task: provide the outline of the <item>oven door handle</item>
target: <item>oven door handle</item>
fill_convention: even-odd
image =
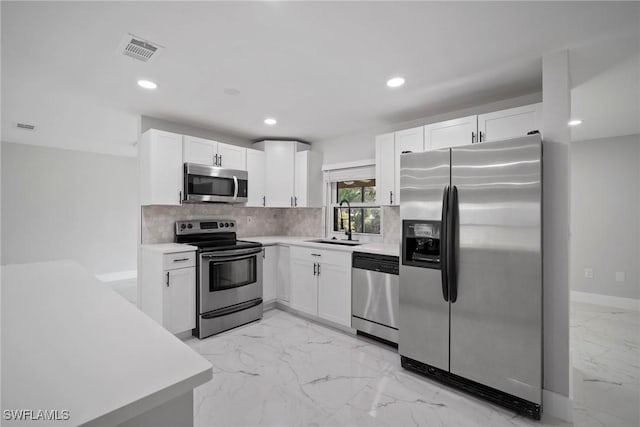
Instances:
[[[234,193],[233,200],[237,200],[238,192],[239,187],[238,182],[237,176],[233,176],[234,184]]]
[[[225,251],[215,252],[211,252],[203,253],[200,255],[203,259],[207,258],[219,260],[228,259],[238,258],[243,257],[247,255],[259,254],[263,249],[259,247],[260,248],[242,249]]]

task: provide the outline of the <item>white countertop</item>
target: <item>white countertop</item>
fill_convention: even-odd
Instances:
[[[29,409],[70,410],[69,421],[55,421],[55,425],[115,425],[186,393],[212,378],[211,364],[119,295],[93,277],[77,263],[68,261],[2,266],[2,409]]]
[[[142,245],[143,248],[164,253],[177,253],[182,252],[197,251],[198,247],[186,244],[174,243],[161,243],[159,244],[148,244]]]
[[[312,247],[345,252],[354,252],[354,251],[371,253],[395,256],[399,256],[400,248],[399,244],[369,243],[364,243],[358,246],[351,246],[335,245],[311,242],[308,241],[320,238],[296,236],[252,236],[250,237],[242,237],[241,240],[245,240],[258,242],[264,245],[270,245],[277,244],[299,246]]]

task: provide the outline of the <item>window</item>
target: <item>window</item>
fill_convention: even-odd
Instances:
[[[359,180],[341,181],[335,184],[335,193],[336,197],[333,206],[333,232],[345,232],[349,225],[349,220],[347,204],[345,202],[340,208],[340,202],[344,200],[348,201],[351,206],[351,229],[352,233],[380,234],[380,226],[381,222],[380,213],[381,209],[376,204],[376,186],[375,179],[363,179]]]

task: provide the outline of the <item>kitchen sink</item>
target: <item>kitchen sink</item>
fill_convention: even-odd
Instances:
[[[319,243],[335,245],[350,246],[357,246],[362,244],[362,243],[355,241],[340,240],[322,239],[317,239],[313,240],[308,240],[307,242]]]

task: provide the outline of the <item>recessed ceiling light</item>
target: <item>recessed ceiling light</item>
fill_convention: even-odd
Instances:
[[[277,124],[277,120],[273,118],[267,118],[263,120],[266,125],[268,125],[272,126]]]
[[[568,123],[569,126],[576,126],[582,124],[582,120],[578,119],[573,119],[575,120],[570,120]]]
[[[141,87],[147,89],[155,89],[157,88],[157,84],[154,82],[147,80],[138,80],[137,84]]]
[[[396,77],[389,79],[386,83],[388,87],[394,88],[402,86],[405,82],[405,79],[402,77]]]

